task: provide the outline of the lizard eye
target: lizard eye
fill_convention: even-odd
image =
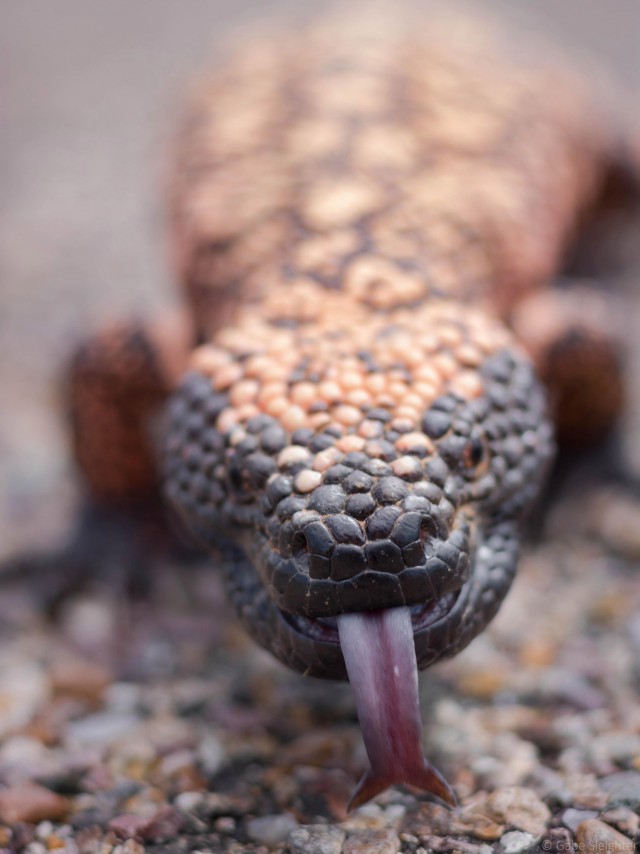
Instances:
[[[470,439],[464,448],[462,460],[465,468],[469,470],[478,468],[485,460],[487,456],[487,451],[485,443],[481,438],[476,436]]]

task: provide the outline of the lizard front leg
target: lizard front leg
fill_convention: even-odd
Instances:
[[[625,404],[623,322],[612,298],[586,282],[575,282],[559,288],[537,292],[523,300],[517,307],[512,318],[512,324],[518,337],[534,360],[539,375],[548,389],[557,438],[562,446],[580,449],[592,446],[606,437],[617,423]]]
[[[190,327],[182,317],[171,317],[153,324],[123,323],[106,327],[90,338],[78,348],[71,361],[67,391],[72,428],[74,456],[92,499],[108,503],[137,503],[154,493],[158,484],[154,447],[154,423],[166,398],[182,372],[190,347]]]
[[[78,346],[70,362],[66,386],[67,407],[70,416],[73,454],[80,474],[83,489],[78,520],[66,543],[58,552],[28,553],[9,560],[2,568],[2,580],[33,578],[32,589],[50,612],[73,591],[96,580],[116,590],[143,591],[155,558],[173,546],[175,538],[161,499],[155,455],[155,436],[163,405],[182,372],[191,346],[191,326],[186,316],[176,313],[151,323],[129,322],[107,325]]]

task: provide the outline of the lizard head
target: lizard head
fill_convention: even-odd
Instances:
[[[167,435],[167,492],[194,529],[207,539],[228,541],[225,576],[229,593],[250,633],[286,664],[311,675],[351,679],[368,748],[382,719],[391,726],[399,705],[408,710],[403,731],[410,731],[417,699],[400,695],[411,682],[404,679],[387,715],[375,712],[376,725],[364,723],[382,694],[371,687],[382,677],[386,696],[394,695],[384,674],[400,673],[408,657],[420,669],[463,648],[495,614],[515,574],[522,514],[538,491],[553,444],[542,391],[528,358],[514,346],[506,330],[480,313],[444,301],[414,310],[359,318],[345,316],[329,330],[264,324],[227,329],[197,352],[192,370],[175,396]],[[450,792],[407,768],[391,773],[381,745],[370,750],[384,768],[371,785],[363,783],[356,804],[395,780],[414,781],[449,800]]]

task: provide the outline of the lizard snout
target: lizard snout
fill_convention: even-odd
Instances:
[[[332,616],[342,613],[408,604],[429,603],[462,586],[468,575],[471,545],[470,528],[465,517],[455,518],[451,527],[441,508],[418,496],[408,494],[401,504],[379,505],[364,519],[359,520],[345,513],[336,513],[322,517],[306,514],[297,522],[299,526],[283,549],[274,552],[270,560],[275,580],[289,576],[277,604],[284,610],[314,616]]]

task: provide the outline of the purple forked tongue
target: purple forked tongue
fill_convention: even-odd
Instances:
[[[418,675],[410,610],[406,606],[376,611],[344,614],[338,617],[339,636],[349,678],[354,692],[360,725],[370,765],[355,790],[348,805],[348,810],[356,808],[394,784],[409,784],[431,793],[454,807],[456,803],[452,788],[424,756],[422,744],[422,725],[418,693]]]

